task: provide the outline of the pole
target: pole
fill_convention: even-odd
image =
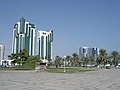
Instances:
[[[65,59],[64,62],[64,72],[66,72],[65,67]]]

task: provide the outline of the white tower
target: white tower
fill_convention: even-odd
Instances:
[[[53,35],[53,30],[52,30],[48,32],[46,31],[38,31],[38,39],[39,45],[39,49],[38,53],[39,51],[39,55],[40,57],[42,61],[43,59],[43,62],[47,62],[44,60],[48,60],[52,59],[52,49]]]
[[[2,65],[2,60],[4,60],[5,50],[5,46],[4,45],[0,45],[0,65]]]

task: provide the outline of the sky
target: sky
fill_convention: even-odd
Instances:
[[[74,53],[79,53],[79,48],[82,46],[87,46],[101,48],[102,48],[108,51],[106,52],[116,51],[120,52],[120,40],[119,42],[120,36],[120,0],[0,0],[0,32],[0,44],[6,45],[5,46],[6,55],[7,55],[11,54],[12,48],[12,36],[13,28],[14,24],[18,22],[22,16],[26,19],[26,21],[30,22],[36,25],[36,29],[37,31],[42,30],[48,31],[52,29],[54,29],[53,53],[53,57],[57,55],[62,57],[66,55],[71,55]],[[38,47],[36,51],[38,52]]]

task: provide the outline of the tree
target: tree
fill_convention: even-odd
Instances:
[[[77,53],[73,53],[72,56],[74,57],[78,57],[78,54]]]
[[[24,48],[22,51],[21,49],[19,53],[14,53],[16,54],[12,53],[11,55],[8,55],[8,58],[14,61],[11,62],[14,64],[16,63],[20,65],[19,66],[25,63],[26,63],[28,56],[27,52]]]
[[[13,60],[11,63],[15,65],[16,62],[17,64],[18,54],[11,53],[13,54],[9,55],[8,54],[8,58],[11,60]]]
[[[119,62],[119,53],[116,51],[112,51],[111,53],[112,63],[115,65],[113,66],[117,66]]]
[[[57,68],[62,65],[62,58],[60,56],[56,56],[55,59],[54,63],[56,67]]]
[[[10,55],[8,55],[8,58],[11,60],[15,58],[15,54],[13,53]]]
[[[100,58],[100,55],[96,57],[96,61],[97,65],[100,65],[102,61]]]
[[[89,62],[89,58],[85,57],[83,57],[82,61],[83,59],[83,66],[87,66]]]
[[[100,53],[98,57],[97,58],[99,64],[104,64],[105,66],[107,58],[107,54],[105,49],[100,49],[99,51]]]
[[[78,63],[80,59],[79,58],[78,54],[76,53],[74,53],[72,54],[73,58],[72,56],[73,61],[72,61],[74,66],[78,66]]]
[[[71,56],[67,55],[65,59],[69,67],[71,65],[71,61],[70,63],[71,59]]]
[[[20,53],[18,53],[20,61],[20,64],[25,64],[28,58],[28,55],[27,50],[23,49],[24,50],[20,50]]]
[[[95,58],[92,56],[90,56],[89,59],[89,64],[92,64],[90,65],[95,64]]]
[[[27,62],[28,63],[34,63],[35,65],[36,62],[40,62],[40,58],[39,55],[35,55],[37,56],[29,56]]]

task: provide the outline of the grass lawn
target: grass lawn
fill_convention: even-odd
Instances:
[[[19,66],[7,67],[0,67],[0,70],[34,70],[35,69],[35,65],[33,64],[25,64],[20,66],[18,65]]]
[[[64,67],[54,68],[56,67],[46,67],[48,68],[44,71],[54,73],[70,73],[83,72],[92,71],[96,71],[92,69],[87,69],[84,67],[80,68],[82,67],[65,67],[65,72],[64,71]],[[0,67],[0,70],[35,70],[35,65],[33,64],[24,64],[26,65],[12,67]]]
[[[64,72],[64,68],[47,68],[46,70],[47,72],[58,73],[70,73],[83,72],[91,71],[95,71],[96,70],[88,69],[90,70],[86,69],[82,69],[79,67],[66,67],[65,70],[67,72]]]

